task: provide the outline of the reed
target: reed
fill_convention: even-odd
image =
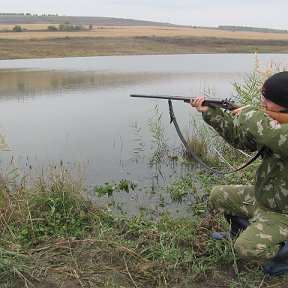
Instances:
[[[260,107],[263,97],[261,93],[261,88],[265,80],[272,75],[281,71],[287,70],[287,65],[288,63],[284,64],[269,61],[262,63],[259,62],[258,54],[255,54],[255,65],[254,70],[249,74],[244,75],[240,81],[232,83],[235,91],[235,99],[244,106],[248,104],[253,105]]]

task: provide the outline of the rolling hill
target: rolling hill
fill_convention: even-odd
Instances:
[[[86,25],[109,26],[167,26],[176,27],[180,25],[175,25],[168,23],[153,22],[149,21],[128,19],[108,17],[92,17],[70,16],[44,15],[28,15],[20,14],[6,15],[0,14],[0,25],[10,25],[33,24],[63,24],[68,21],[72,25]]]

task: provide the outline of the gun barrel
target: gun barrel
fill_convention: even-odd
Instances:
[[[189,103],[191,98],[193,97],[174,96],[166,95],[147,95],[135,94],[131,94],[130,97],[143,98],[160,99],[165,99],[178,100],[182,101],[187,102]]]

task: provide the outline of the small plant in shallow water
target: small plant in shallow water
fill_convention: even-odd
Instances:
[[[130,126],[134,131],[134,137],[133,142],[137,143],[136,144],[135,148],[132,149],[133,156],[133,160],[137,162],[144,159],[145,157],[144,152],[145,144],[143,139],[144,137],[142,133],[142,128],[140,127],[139,126],[137,122],[135,122]]]
[[[152,136],[152,142],[154,151],[155,151],[153,156],[150,162],[152,163],[156,163],[161,162],[161,158],[162,158],[164,154],[166,154],[168,146],[167,143],[168,140],[165,137],[165,130],[164,126],[162,122],[162,113],[159,112],[158,105],[156,105],[154,109],[154,115],[149,119],[148,120],[149,130]]]
[[[175,180],[170,186],[168,186],[167,190],[172,200],[176,201],[180,201],[184,198],[188,196],[189,192],[191,195],[194,191],[195,193],[195,187],[194,187],[192,178],[188,176],[185,177],[180,179]]]
[[[193,215],[206,213],[207,209],[208,193],[200,191],[198,186],[199,186],[200,181],[196,178],[191,175],[186,175],[186,176],[176,180],[169,186],[168,185],[167,190],[172,200],[180,202],[181,201],[188,196],[193,200],[191,200],[190,209]],[[203,190],[207,191],[206,189]],[[198,184],[195,183],[198,182]]]
[[[130,189],[133,190],[134,190],[136,186],[137,185],[132,182],[126,179],[123,179],[118,182],[112,182],[108,183],[108,182],[103,186],[95,186],[93,190],[96,192],[99,197],[104,197],[102,196],[108,195],[108,197],[110,197],[112,196],[114,191],[118,190],[120,191],[124,191],[128,193]]]

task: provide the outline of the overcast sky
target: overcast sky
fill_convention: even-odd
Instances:
[[[32,0],[1,0],[0,12],[5,12],[43,14],[54,14],[70,16],[94,16],[111,17],[164,22],[169,22],[175,24],[198,26],[209,26],[216,27],[220,25],[232,25],[282,29],[288,30],[288,0],[278,0],[274,1],[268,0],[180,0],[80,0],[50,0],[46,1]]]

